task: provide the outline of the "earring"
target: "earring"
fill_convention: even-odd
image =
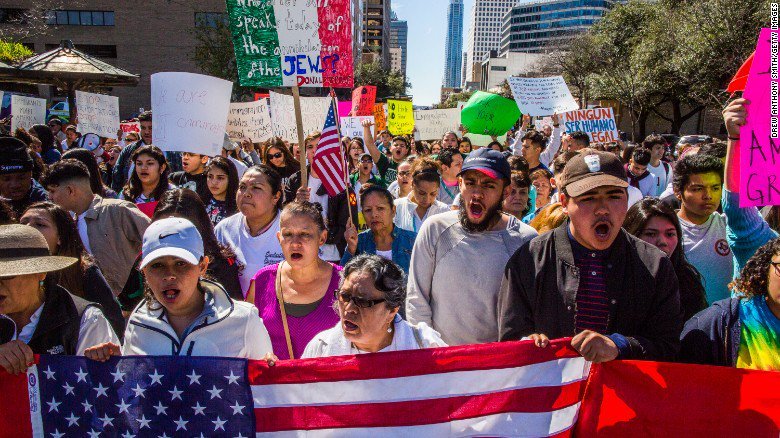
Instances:
[[[389,325],[387,331],[388,333],[392,333],[392,325]]]

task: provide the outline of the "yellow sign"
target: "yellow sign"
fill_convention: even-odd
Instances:
[[[407,101],[388,100],[388,113],[387,126],[392,135],[405,135],[413,133],[414,123],[414,119],[412,103]]]

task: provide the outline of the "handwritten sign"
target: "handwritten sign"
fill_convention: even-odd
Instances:
[[[778,31],[765,28],[761,31],[743,95],[751,103],[747,107],[747,120],[740,130],[740,207],[746,207],[770,205],[780,205],[780,182],[777,177],[780,173],[780,141],[777,137],[778,97],[778,75],[777,64],[772,68],[772,48],[778,46]],[[777,57],[775,48],[775,63]]]
[[[578,105],[571,94],[562,76],[543,78],[529,78],[511,77],[507,79],[516,102],[523,114],[528,114],[532,116],[541,116],[567,112],[579,109]]]
[[[571,111],[564,114],[563,119],[566,132],[582,131],[589,135],[591,142],[598,143],[613,142],[619,140],[619,135],[616,125],[612,108],[598,108],[592,109]]]
[[[174,151],[191,152],[209,156],[219,155],[222,149],[233,82],[209,76],[191,73],[175,72],[154,73],[151,78],[152,110],[154,114],[153,139],[155,145],[166,151]]]
[[[380,131],[387,129],[386,104],[375,104],[373,108],[373,114],[375,122],[375,130]]]
[[[78,131],[83,134],[92,133],[102,137],[114,138],[120,128],[120,123],[118,97],[92,93],[76,90],[76,103],[78,119]]]
[[[303,87],[353,87],[352,31],[351,27],[350,0],[305,1],[243,0],[227,0],[226,4],[238,69],[239,82],[243,86],[278,87],[298,86]]]
[[[495,94],[477,91],[471,97],[461,112],[461,122],[469,133],[498,136],[503,135],[516,123],[520,116],[520,112],[514,101]]]
[[[277,93],[272,91],[270,94],[270,107],[273,135],[279,137],[292,143],[298,143],[298,134],[295,116],[293,96]],[[302,121],[304,132],[304,137],[313,132],[322,130],[329,107],[332,102],[331,97],[300,97]]]
[[[534,120],[534,128],[538,131],[542,131],[548,125],[551,129],[553,126],[553,122],[551,117],[542,117],[544,118]]]
[[[406,101],[388,100],[388,117],[387,126],[389,131],[394,135],[401,135],[412,134],[414,126],[414,119],[412,102]]]
[[[460,111],[455,107],[450,109],[444,109],[424,110],[414,111],[415,125],[421,139],[426,140],[440,139],[446,131],[457,131],[460,124]]]
[[[132,133],[130,132],[140,133],[140,122],[123,122],[121,123],[120,124],[120,129],[122,130],[123,134]]]
[[[272,125],[269,110],[269,105],[267,99],[250,102],[231,103],[228,115],[227,124],[227,132],[230,138],[239,139],[246,137],[250,138],[254,142],[259,142],[267,140],[273,135]]]
[[[367,116],[372,115],[376,96],[376,87],[368,85],[359,87],[353,90],[352,95],[352,107],[351,116]]]
[[[364,139],[362,122],[367,119],[374,122],[374,116],[360,116],[356,117],[340,117],[340,128],[342,137],[345,136],[351,138],[359,138]],[[371,130],[372,136],[374,133],[374,128],[372,125]]]
[[[28,131],[33,125],[40,124],[46,124],[45,116],[46,116],[46,99],[23,96],[14,94],[11,97],[11,132],[15,132],[18,127]]]

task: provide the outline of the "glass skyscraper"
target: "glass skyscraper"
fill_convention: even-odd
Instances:
[[[445,49],[445,68],[443,82],[443,87],[460,87],[462,74],[463,24],[463,4],[462,0],[450,0],[447,17],[447,33]]]
[[[408,25],[406,20],[399,20],[394,10],[391,14],[390,29],[390,48],[400,48],[401,52],[401,62],[400,71],[402,76],[406,77],[407,53]]]

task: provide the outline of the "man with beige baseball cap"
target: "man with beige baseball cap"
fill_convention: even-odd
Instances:
[[[33,354],[51,354],[82,355],[86,347],[105,342],[119,342],[117,337],[98,305],[74,296],[46,275],[67,267],[77,262],[76,258],[50,255],[49,248],[44,236],[36,229],[26,225],[13,224],[0,226],[0,367],[13,374],[24,372],[33,361]]]
[[[562,174],[560,201],[569,218],[559,228],[538,237],[519,249],[508,262],[498,300],[499,340],[514,340],[529,336],[539,347],[547,347],[550,338],[573,337],[571,345],[588,360],[598,362],[622,359],[673,360],[679,348],[679,335],[683,325],[678,282],[670,260],[657,248],[631,235],[621,228],[627,212],[627,182],[623,166],[614,154],[585,149],[567,163]]]

